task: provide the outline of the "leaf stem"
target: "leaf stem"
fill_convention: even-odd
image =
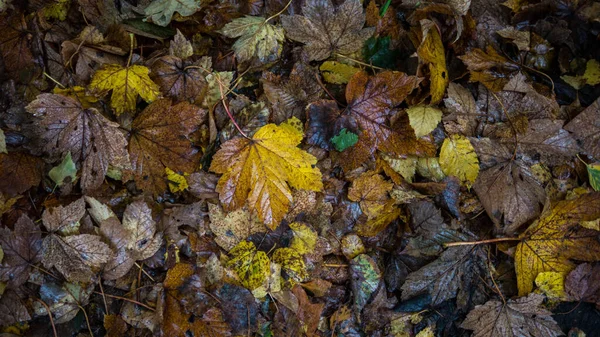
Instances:
[[[275,14],[265,20],[265,24],[266,23],[271,20],[277,17],[283,13],[291,4],[293,0],[289,0],[285,7],[282,10]]]
[[[348,56],[343,55],[338,53],[333,54],[338,57],[344,58],[351,61],[364,66],[370,67],[374,69],[382,70],[386,70],[384,68],[378,67],[371,64],[368,64],[364,62],[357,60]]]
[[[225,98],[223,91],[223,86],[221,81],[220,80],[218,73],[215,73],[219,87],[220,94],[221,98],[221,103],[222,103],[227,114],[230,120],[231,120],[235,127],[241,135],[245,138],[250,140],[250,139],[242,130],[235,120],[230,111],[229,108],[226,103]]]
[[[484,240],[476,241],[471,241],[467,242],[465,241],[455,242],[445,243],[444,246],[445,247],[463,246],[468,245],[475,245],[493,243],[499,242],[514,241],[520,241],[521,239],[522,238],[513,237],[511,238],[497,238]]]
[[[130,51],[126,67],[127,69],[130,65],[131,61],[133,52],[134,42],[134,34],[132,33],[129,34],[130,40]]]
[[[134,304],[141,306],[151,311],[156,311],[156,309],[149,306],[141,302],[135,300],[120,296],[107,294],[104,294],[104,296],[121,300],[133,303]],[[102,293],[94,291],[95,294],[102,295]]]
[[[54,337],[58,337],[57,331],[55,325],[50,308],[49,307],[44,301],[38,298],[34,298],[34,299],[42,304],[45,308],[48,314],[49,318],[53,331]]]

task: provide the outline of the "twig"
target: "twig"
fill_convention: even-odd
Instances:
[[[45,308],[47,310],[50,321],[53,331],[54,337],[58,337],[57,331],[55,326],[51,311],[50,310],[49,306],[42,300],[38,298],[34,298],[34,299],[42,304]]]
[[[104,304],[106,312],[107,315],[109,312],[108,308],[105,294],[103,288],[102,284],[102,280],[100,279],[98,283],[101,291]]]
[[[78,306],[83,313],[85,318],[88,329],[91,337],[94,337],[94,335],[92,331],[88,316],[84,308],[79,304],[78,305]]]
[[[126,301],[143,307],[149,310],[154,312],[155,310],[155,308],[153,308],[141,302],[135,300],[120,296],[107,294],[104,294],[104,296],[117,299]],[[94,291],[95,295],[96,294],[102,295],[102,293]]]
[[[134,34],[131,33],[129,34],[130,38],[130,51],[126,67],[127,69],[130,65],[133,53],[134,41]]]
[[[344,268],[349,266],[346,264],[335,264],[325,263],[322,265],[326,267],[339,268]]]
[[[139,265],[136,261],[135,264],[151,281],[156,282],[153,277],[146,272],[141,265]]]
[[[223,91],[223,86],[221,81],[218,81],[220,94],[221,96],[221,102],[229,118],[232,122],[237,130],[238,130],[243,137],[250,140],[250,138],[243,132],[241,128],[237,123],[231,113],[228,106],[227,105]],[[216,74],[217,78],[220,75]]]
[[[282,10],[270,17],[265,20],[265,24],[269,21],[277,17],[283,13],[291,4],[293,0],[289,0],[285,7]]]
[[[371,64],[368,64],[364,62],[357,60],[348,56],[343,55],[338,53],[333,54],[338,57],[344,58],[361,65],[373,68],[373,69],[384,70],[386,69],[379,67],[378,67]]]
[[[444,246],[445,247],[463,246],[470,245],[475,245],[493,243],[501,242],[514,241],[519,241],[522,239],[518,238],[513,238],[515,237],[511,238],[497,238],[484,240],[476,241],[464,242],[466,241],[459,242],[455,242],[445,243]]]

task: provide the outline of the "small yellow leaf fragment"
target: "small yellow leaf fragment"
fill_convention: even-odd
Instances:
[[[586,67],[585,73],[583,74],[583,78],[587,84],[594,86],[598,84],[600,84],[600,63],[594,59],[592,59],[587,62]]]
[[[594,164],[590,164],[586,165],[587,167],[588,174],[590,185],[595,191],[600,191],[600,163],[592,163]]]
[[[479,173],[479,163],[477,155],[469,139],[463,136],[454,134],[445,139],[441,148],[439,160],[440,165],[444,174],[451,176],[456,176],[464,184],[469,187],[474,183]]]
[[[416,137],[421,137],[427,135],[435,129],[442,118],[442,111],[436,107],[425,105],[418,105],[409,108],[406,111],[409,117],[410,125],[414,129]]]
[[[293,237],[290,244],[290,248],[296,251],[301,254],[306,254],[314,251],[317,242],[318,236],[315,230],[308,226],[302,223],[294,222],[289,225],[293,232]]]
[[[304,260],[301,254],[297,251],[291,248],[279,248],[274,251],[273,256],[273,262],[280,264],[282,268],[291,279],[296,282],[303,282],[308,281],[309,277]]]
[[[167,177],[169,188],[172,193],[174,193],[186,190],[189,186],[185,177],[188,174],[181,175],[167,167],[165,167],[165,173]]]
[[[336,84],[344,84],[349,82],[353,75],[360,71],[360,69],[346,64],[334,61],[325,61],[319,68],[326,82]]]
[[[565,273],[553,272],[543,272],[538,274],[535,280],[535,283],[540,291],[542,291],[549,299],[560,300],[565,299],[566,297],[564,286],[565,280]]]
[[[298,132],[301,134],[305,133],[304,132],[304,127],[302,122],[296,117],[291,117],[281,124],[280,127],[282,127],[291,128],[289,132]]]
[[[149,70],[146,66],[134,65],[125,68],[117,64],[104,64],[93,76],[89,86],[92,91],[101,95],[104,95],[112,90],[111,105],[117,115],[127,112],[135,111],[137,97],[138,95],[147,102],[151,102],[157,99],[160,93],[158,85],[153,82],[149,77]]]
[[[91,108],[92,104],[98,102],[97,98],[93,96],[87,96],[85,87],[77,86],[62,89],[57,86],[53,89],[53,93],[59,94],[73,98],[79,102],[83,108]]]

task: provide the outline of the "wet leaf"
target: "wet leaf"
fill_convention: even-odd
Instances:
[[[354,74],[360,71],[360,69],[346,64],[334,61],[327,61],[323,62],[319,68],[326,82],[336,84],[343,84],[348,83]]]
[[[259,219],[272,229],[276,229],[287,211],[292,200],[291,192],[288,185],[295,188],[317,191],[322,190],[321,174],[318,168],[310,167],[316,163],[316,158],[309,154],[297,148],[303,136],[297,130],[285,125],[279,126],[268,124],[257,131],[251,139],[241,138],[235,138],[222,145],[220,150],[215,154],[210,169],[214,172],[222,174],[217,187],[221,201],[226,211],[231,211],[242,207],[247,202],[250,211],[257,212]]]
[[[168,55],[160,58],[153,63],[151,68],[152,70],[151,77],[160,88],[161,92],[165,95],[173,98],[175,102],[182,102],[187,101],[198,104],[202,103],[208,87],[205,77],[205,70],[199,68],[210,69],[210,64],[204,59],[194,62],[183,60],[176,56]]]
[[[237,59],[240,63],[248,61],[255,57],[262,63],[266,63],[274,61],[278,58],[281,53],[284,37],[283,28],[269,24],[263,17],[247,16],[235,19],[223,27],[220,31],[221,34],[231,38],[239,38],[232,46]]]
[[[198,150],[194,148],[188,137],[196,129],[206,116],[206,111],[186,102],[171,105],[171,99],[161,99],[151,104],[138,115],[132,123],[128,147],[131,162],[133,178],[136,182],[138,188],[159,195],[165,192],[167,188],[167,180],[165,174],[166,168],[176,171],[190,173],[196,171],[199,165],[199,155]]]
[[[54,317],[54,322],[57,324],[65,323],[71,320],[75,317],[82,307],[86,305],[93,290],[93,286],[76,283],[65,283],[60,286],[56,284],[47,282],[43,284],[40,290],[41,298],[49,307]],[[36,313],[42,315],[47,315],[46,308],[38,304]]]
[[[215,240],[217,244],[227,251],[229,251],[239,243],[253,234],[266,231],[264,224],[259,221],[256,216],[251,214],[244,208],[232,211],[225,214],[220,206],[210,203],[208,205],[210,221],[210,227],[215,236]]]
[[[272,261],[275,263],[280,264],[283,272],[290,278],[296,282],[304,282],[308,281],[309,277],[303,258],[301,253],[296,250],[292,248],[278,248],[273,252]]]
[[[151,210],[145,202],[141,201],[135,201],[127,206],[124,213],[122,223],[124,228],[128,234],[127,247],[133,254],[134,260],[143,260],[153,256],[163,243],[162,235],[157,233],[156,224],[152,217]]]
[[[551,312],[542,307],[544,296],[537,294],[530,294],[529,296],[519,298],[515,300],[509,300],[505,303],[496,300],[492,300],[482,305],[475,307],[468,315],[461,325],[462,328],[474,331],[474,335],[479,336],[501,337],[511,334],[516,336],[533,337],[549,336],[550,337],[564,335],[562,331],[551,316]]]
[[[16,293],[12,291],[8,291],[3,294],[0,298],[0,326],[9,326],[16,323],[25,322],[31,320],[31,317],[25,305]]]
[[[92,91],[100,95],[104,95],[112,90],[111,101],[111,106],[117,115],[127,112],[134,112],[136,105],[138,95],[147,102],[151,102],[157,99],[160,93],[158,85],[153,82],[149,77],[149,70],[146,66],[134,65],[125,68],[117,64],[106,64],[95,72],[89,86]]]
[[[330,0],[321,1],[317,0],[308,0],[302,8],[303,16],[297,15],[281,15],[282,24],[288,38],[306,44],[305,48],[311,60],[323,60],[329,58],[332,54],[339,53],[345,55],[350,54],[360,49],[364,43],[374,32],[374,28],[363,28],[365,21],[365,16],[361,3],[357,0],[347,0],[336,8]]]
[[[62,186],[66,178],[70,178],[69,182],[75,182],[77,170],[75,164],[72,159],[71,153],[68,151],[66,155],[60,164],[54,167],[50,170],[48,174],[50,178],[54,181],[57,186]]]
[[[359,316],[362,310],[368,302],[375,291],[379,288],[379,284],[381,280],[381,273],[374,260],[369,256],[365,254],[361,254],[352,259],[350,265],[352,277],[351,284],[354,295],[354,312],[357,317]]]
[[[350,132],[344,127],[338,134],[331,138],[331,142],[334,146],[337,151],[342,152],[348,148],[353,146],[357,143],[359,138],[357,134]]]
[[[182,16],[190,16],[200,9],[202,2],[197,0],[155,0],[148,5],[145,9],[144,12],[147,17],[152,19],[152,22],[161,26],[167,26],[170,22],[175,12],[179,13]]]
[[[307,225],[302,223],[295,222],[288,225],[293,232],[293,237],[290,243],[290,248],[292,249],[300,254],[305,254],[314,252],[318,239],[318,235],[316,231],[312,228]]]
[[[35,129],[36,133],[40,138],[40,146],[42,151],[52,156],[61,156],[69,151],[74,161],[81,164],[81,186],[84,191],[90,191],[99,187],[102,183],[109,166],[124,169],[129,167],[129,157],[125,149],[127,142],[123,133],[119,128],[118,124],[109,120],[93,108],[84,109],[79,102],[72,98],[53,94],[42,94],[27,106],[27,110],[37,118]]]
[[[595,164],[590,164],[586,165],[590,186],[596,191],[600,191],[600,163],[593,163]]]
[[[477,154],[469,140],[469,139],[459,135],[453,135],[445,139],[440,151],[439,163],[445,175],[454,176],[460,179],[463,184],[470,186],[474,183],[478,176],[479,172],[479,162]]]
[[[597,239],[597,232],[592,230],[578,227],[579,222],[595,220],[600,217],[600,201],[598,193],[590,193],[571,200],[561,201],[542,215],[540,219],[532,224],[524,233],[519,236],[522,240],[517,246],[515,254],[515,267],[517,274],[519,292],[523,297],[533,289],[533,282],[539,273],[551,271],[558,272],[565,275],[576,267],[573,260],[584,261],[595,261],[600,259],[600,244]]]
[[[165,170],[166,178],[168,182],[169,189],[173,194],[178,192],[187,190],[189,186],[185,177],[185,175],[180,174],[166,167]]]
[[[413,128],[417,137],[421,137],[427,135],[435,129],[442,118],[442,111],[432,106],[419,105],[417,106],[413,106],[406,110],[409,117],[411,127]]]
[[[578,142],[580,142],[581,146],[585,152],[597,158],[600,158],[600,100],[597,100],[579,114],[564,127],[564,129],[573,133]]]
[[[420,22],[421,24],[423,39],[417,50],[419,57],[429,66],[430,78],[431,104],[435,104],[442,100],[443,97],[449,82],[449,75],[446,67],[445,50],[438,29],[433,21],[424,19]]]
[[[12,152],[8,154],[0,154],[0,192],[7,196],[15,196],[26,191],[30,188],[39,184],[42,176],[42,162],[40,159],[22,152]]]
[[[270,261],[265,252],[256,250],[254,243],[246,241],[242,241],[229,251],[231,258],[227,263],[226,266],[233,269],[237,274],[243,286],[250,290],[253,290],[261,286],[266,281],[267,277],[270,273]]]
[[[41,234],[40,229],[27,215],[22,215],[14,225],[14,230],[12,231],[7,228],[0,228],[0,245],[4,253],[4,257],[1,261],[0,268],[0,280],[7,283],[8,287],[12,288],[16,288],[26,282],[30,275],[32,266],[39,262],[41,258],[40,254],[41,246]]]

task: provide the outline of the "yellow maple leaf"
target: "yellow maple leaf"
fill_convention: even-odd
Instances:
[[[558,202],[550,211],[546,211],[539,220],[535,222],[520,236],[521,242],[517,245],[515,255],[515,265],[519,296],[524,296],[532,291],[534,281],[541,272],[553,272],[560,273],[564,276],[576,266],[572,260],[585,261],[600,261],[600,244],[597,239],[598,232],[593,230],[580,227],[579,223],[583,221],[591,221],[600,217],[600,193],[595,192],[583,195],[575,199]]]
[[[311,252],[315,249],[318,238],[318,234],[315,230],[304,224],[296,222],[289,225],[293,232],[293,238],[291,239],[290,248],[291,248],[301,254],[305,254]]]
[[[442,40],[437,27],[433,21],[424,19],[421,22],[423,33],[423,40],[417,51],[418,56],[425,62],[429,64],[430,78],[431,104],[436,104],[442,99],[449,82],[448,72],[446,66],[445,52]]]
[[[53,93],[59,94],[73,98],[79,102],[84,109],[90,108],[94,103],[98,102],[97,98],[93,96],[87,96],[85,87],[77,86],[62,89],[58,86],[53,89]]]
[[[479,173],[479,160],[471,143],[466,137],[459,135],[452,135],[444,140],[440,151],[439,162],[444,175],[455,176],[464,184],[468,186],[474,183]]]
[[[233,257],[227,262],[226,267],[232,268],[236,273],[243,286],[250,290],[253,290],[263,285],[270,273],[270,262],[265,252],[257,250],[253,242],[246,241],[242,241],[228,252]]]
[[[117,115],[127,111],[135,111],[136,101],[138,95],[147,102],[155,101],[160,94],[158,85],[149,78],[149,70],[146,66],[134,65],[125,68],[117,64],[106,64],[93,75],[89,88],[94,92],[103,95],[112,90],[111,105]]]
[[[315,157],[296,147],[303,138],[302,134],[292,126],[285,124],[278,126],[274,124],[267,124],[259,129],[251,139],[245,138],[236,138],[224,143],[215,155],[211,164],[210,170],[217,173],[223,174],[218,183],[216,189],[225,210],[230,211],[240,208],[247,202],[249,210],[257,212],[259,219],[272,229],[276,228],[287,212],[292,198],[290,187],[315,191],[321,191],[323,187],[320,170],[314,166],[317,161]]]

